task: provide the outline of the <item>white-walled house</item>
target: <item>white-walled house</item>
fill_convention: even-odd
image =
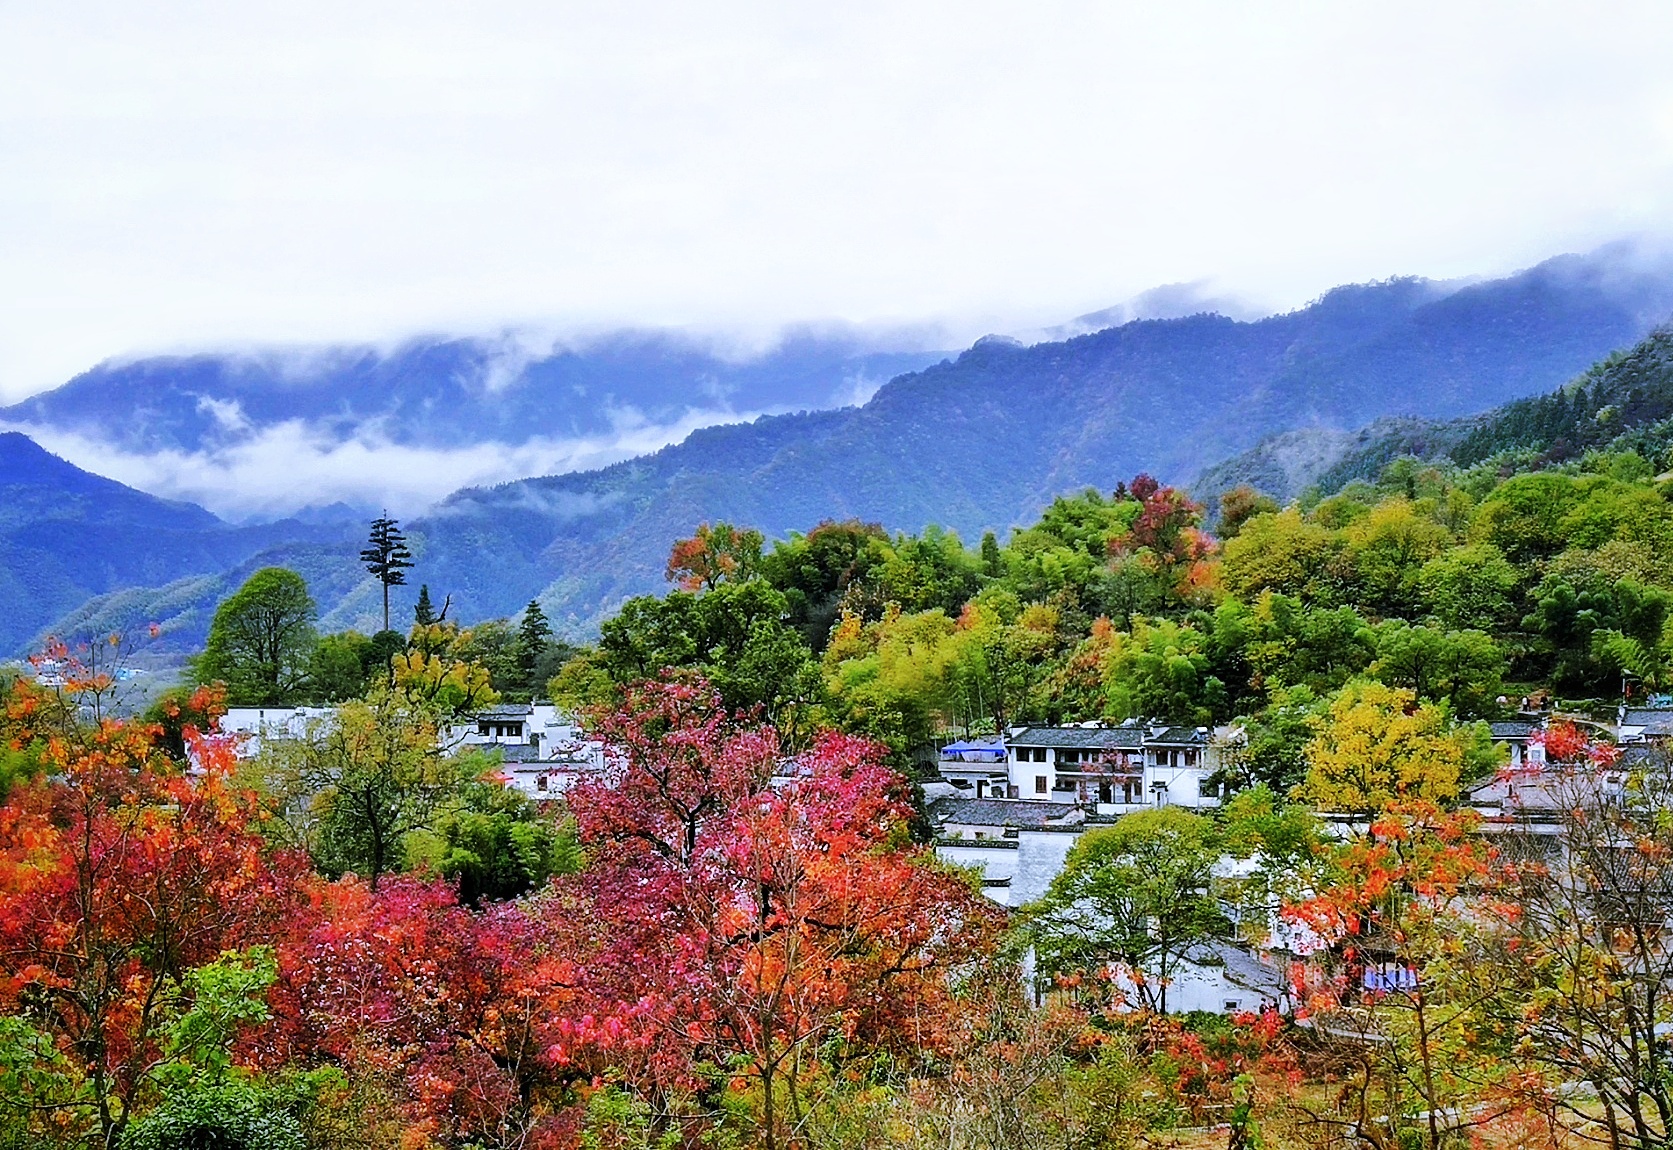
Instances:
[[[499,772],[510,786],[537,800],[556,798],[578,779],[602,771],[605,763],[603,743],[588,738],[574,719],[548,701],[529,704],[501,704],[476,714],[448,729],[443,736],[444,745],[458,750],[467,747],[501,751],[503,762]]]
[[[1104,815],[1117,815],[1135,810],[1170,805],[1195,809],[1219,806],[1219,791],[1211,780],[1221,767],[1215,741],[1208,727],[1181,727],[1131,721],[1111,727],[1096,722],[1071,727],[1013,727],[1005,738],[1008,798],[1085,805]]]
[[[1002,799],[1007,797],[1010,779],[1005,742],[998,736],[958,741],[942,747],[939,753],[939,771],[943,779],[957,787],[964,797]]]
[[[1545,762],[1544,747],[1541,739],[1544,729],[1543,720],[1519,718],[1510,720],[1493,721],[1489,723],[1490,735],[1494,744],[1506,747],[1509,758],[1509,767],[1514,770],[1541,764]]]
[[[230,707],[218,723],[221,733],[239,737],[235,745],[235,753],[241,758],[252,757],[260,752],[264,741],[298,740],[315,735],[327,729],[336,721],[337,707]]]
[[[500,751],[504,760],[500,772],[508,785],[538,800],[559,797],[576,779],[602,771],[605,761],[603,743],[588,738],[576,722],[550,703],[497,705],[450,726],[440,734],[439,746],[450,753],[467,747]],[[243,759],[259,753],[265,741],[314,737],[328,729],[338,715],[336,707],[257,708],[231,707],[219,723],[221,732],[237,736],[236,753]]]
[[[1068,855],[1089,824],[1086,810],[1076,804],[987,798],[939,797],[929,804],[929,815],[937,830],[937,855],[944,860],[979,871],[984,895],[1001,906],[1016,909],[1040,898],[1064,868]],[[1291,1009],[1284,974],[1286,955],[1265,949],[1251,950],[1228,940],[1210,940],[1195,948],[1174,973],[1167,992],[1168,1011],[1256,1012],[1269,1007]],[[1118,974],[1115,981],[1135,1004],[1139,999],[1130,980]],[[1024,960],[1023,978],[1033,984],[1032,957]],[[1253,865],[1225,860],[1232,867]]]

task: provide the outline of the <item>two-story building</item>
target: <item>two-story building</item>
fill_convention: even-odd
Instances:
[[[444,735],[443,745],[456,749],[467,748],[498,749],[503,757],[500,772],[509,785],[535,799],[555,798],[563,793],[576,779],[601,772],[605,761],[603,743],[588,738],[573,718],[549,702],[502,704],[476,714],[451,727]]]
[[[1103,815],[1157,806],[1210,807],[1219,805],[1219,790],[1213,778],[1220,767],[1213,737],[1207,727],[1180,727],[1131,721],[1113,726],[1091,723],[1076,726],[1012,728],[1005,739],[1008,798],[1086,805]]]

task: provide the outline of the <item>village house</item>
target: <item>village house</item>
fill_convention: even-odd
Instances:
[[[1001,737],[957,741],[941,748],[939,756],[939,771],[942,777],[971,798],[1008,798],[1010,778],[1005,744]]]
[[[1628,708],[1624,706],[1618,710],[1617,741],[1623,746],[1636,744],[1665,745],[1673,736],[1673,710]]]
[[[942,860],[979,871],[984,895],[1002,907],[1017,908],[1039,899],[1063,870],[1070,850],[1091,824],[1086,809],[1077,804],[1020,799],[968,798],[938,793],[927,806],[937,837],[937,854]],[[1250,948],[1228,940],[1206,940],[1182,961],[1168,989],[1169,1012],[1200,1010],[1230,1013],[1254,1012],[1274,1005],[1288,1007],[1282,960],[1267,948]],[[1130,982],[1117,978],[1133,1003],[1139,998]],[[1032,958],[1024,960],[1024,979],[1033,980]],[[1250,864],[1227,859],[1224,865],[1234,868]],[[1168,744],[1169,770],[1174,746]]]
[[[240,758],[249,758],[259,754],[265,742],[301,740],[328,728],[335,720],[337,709],[333,707],[230,707],[220,720],[219,729],[222,734],[238,736],[233,752]]]
[[[962,741],[943,748],[939,764],[941,775],[971,799],[997,798],[1082,806],[1103,816],[1170,804],[1195,809],[1219,805],[1218,773],[1220,766],[1217,742],[1210,729],[1131,721],[1118,725],[1095,723],[1058,727],[1015,727],[1002,738]]]
[[[448,753],[467,748],[500,751],[502,758],[500,773],[508,785],[537,800],[559,797],[576,779],[601,772],[605,761],[603,743],[589,739],[575,721],[550,703],[538,702],[531,704],[501,704],[469,716],[443,729],[438,739],[439,746]],[[336,720],[337,707],[258,708],[231,707],[220,722],[221,732],[238,736],[235,752],[241,759],[257,755],[266,741],[304,739],[318,734]]]

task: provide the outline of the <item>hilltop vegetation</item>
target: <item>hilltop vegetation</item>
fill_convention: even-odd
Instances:
[[[1193,489],[1211,497],[1245,483],[1288,500],[1311,488],[1320,496],[1330,495],[1356,480],[1374,480],[1392,460],[1409,457],[1466,468],[1489,462],[1500,473],[1584,464],[1588,454],[1637,455],[1659,473],[1673,465],[1673,329],[1660,328],[1632,347],[1613,354],[1548,394],[1519,399],[1478,415],[1451,420],[1379,421],[1351,435],[1308,430],[1277,437],[1204,473]]]
[[[786,732],[832,723],[880,738],[905,758],[947,733],[992,732],[1017,724],[1145,717],[1201,725],[1240,718],[1265,731],[1325,713],[1338,693],[1362,678],[1405,691],[1464,720],[1505,712],[1499,696],[1546,686],[1578,699],[1618,697],[1623,677],[1639,692],[1673,685],[1667,627],[1673,599],[1673,508],[1642,457],[1621,453],[1591,455],[1585,464],[1501,477],[1496,462],[1463,469],[1396,459],[1376,481],[1284,509],[1242,490],[1226,497],[1219,539],[1201,530],[1201,508],[1144,475],[1107,496],[1094,491],[1054,500],[1040,520],[1002,545],[990,534],[973,550],[947,532],[891,536],[872,524],[826,523],[764,549],[760,535],[721,523],[680,545],[669,571],[691,588],[630,600],[551,685],[558,696],[577,703],[606,701],[615,687],[675,666],[715,682],[731,706],[764,708]],[[1296,747],[1256,750],[1253,774],[1283,791],[1300,782]]]

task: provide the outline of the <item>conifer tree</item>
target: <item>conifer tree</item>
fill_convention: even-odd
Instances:
[[[431,600],[427,584],[421,584],[417,602],[414,609],[415,623],[420,626],[430,626],[438,621]]]
[[[381,582],[383,597],[383,630],[389,630],[389,590],[390,586],[406,584],[404,569],[412,567],[411,555],[397,521],[387,516],[386,512],[371,524],[368,547],[362,550],[360,557],[368,572]]]
[[[537,601],[531,600],[525,610],[519,629],[516,651],[518,669],[523,680],[530,690],[539,691],[539,685],[535,682],[540,659],[553,633],[547,619]]]

